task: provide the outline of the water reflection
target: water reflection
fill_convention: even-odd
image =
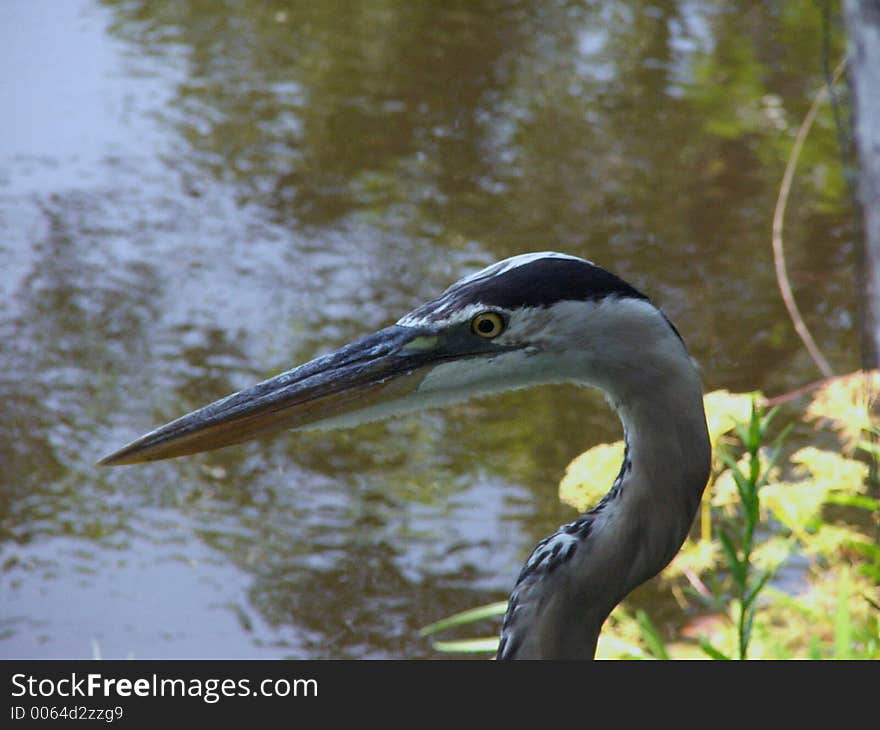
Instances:
[[[519,393],[349,432],[293,435],[178,462],[106,471],[92,468],[93,459],[153,426],[388,323],[473,268],[524,250],[559,249],[586,256],[617,271],[653,296],[677,323],[704,369],[707,386],[780,391],[814,377],[776,295],[769,250],[769,219],[792,134],[821,80],[819,12],[809,6],[719,2],[365,2],[347,10],[311,2],[161,3],[81,0],[52,15],[26,1],[6,3],[3,27],[64,49],[70,64],[39,67],[43,93],[20,104],[41,124],[9,126],[0,150],[0,218],[4,225],[0,365],[2,611],[0,653],[5,656],[112,656],[434,656],[416,628],[439,617],[505,595],[530,545],[572,515],[558,504],[554,486],[569,458],[601,438],[617,437],[618,426],[598,395],[562,387]],[[805,314],[832,362],[842,370],[857,365],[848,207],[829,114],[811,136],[788,221],[790,264]],[[42,132],[72,78],[83,79],[82,99],[61,137]],[[26,44],[8,43],[9,69],[25,68]],[[25,83],[6,84],[23,101]]]

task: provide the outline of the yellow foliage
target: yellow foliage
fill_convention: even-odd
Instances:
[[[574,507],[580,511],[584,511],[596,503],[610,487],[620,470],[624,455],[624,441],[618,441],[611,444],[600,444],[579,455],[569,465],[559,487],[559,496],[561,501]]]
[[[637,634],[634,638],[621,636],[620,627],[609,624],[609,630],[602,632],[599,637],[595,657],[598,660],[645,659],[651,658],[640,645],[640,640]]]
[[[847,605],[854,618],[865,623],[870,614],[877,610],[871,605],[880,602],[880,588],[868,577],[851,570],[846,563],[827,567],[811,576],[802,589],[795,597],[785,596],[774,589],[767,591],[781,599],[780,607],[783,611],[783,619],[790,622],[795,618],[791,610],[799,611],[807,623],[797,630],[815,631],[824,627],[827,632],[831,629],[829,619],[838,611],[841,598],[849,598]]]
[[[618,441],[610,444],[600,444],[582,453],[569,464],[559,486],[559,496],[561,501],[583,511],[597,502],[609,488],[619,472],[624,452],[624,442]],[[761,398],[760,393],[735,394],[725,390],[716,390],[704,396],[704,405],[711,442],[714,450],[719,439],[734,429],[737,423],[747,423],[750,416],[753,398]]]
[[[864,432],[877,425],[878,419],[877,407],[880,402],[880,370],[856,372],[830,380],[817,391],[806,411],[806,419],[818,421],[822,425],[828,425],[838,432],[846,448],[850,451],[854,450]]]
[[[779,482],[767,485],[760,491],[762,506],[771,511],[776,519],[796,534],[802,534],[804,529],[819,518],[822,507],[826,500],[829,491],[827,485],[811,481]]]
[[[825,485],[829,491],[841,492],[851,494],[863,493],[865,489],[865,481],[868,475],[868,466],[864,463],[847,458],[836,452],[818,449],[814,447],[806,447],[800,449],[791,456],[791,461],[798,465],[798,472],[803,476],[809,475],[813,481]]]
[[[793,538],[788,537],[772,536],[757,545],[752,552],[751,559],[753,563],[759,570],[775,572],[788,558],[791,554],[794,544]]]
[[[731,393],[727,390],[714,390],[704,396],[704,406],[710,439],[714,449],[720,437],[733,430],[737,424],[748,423],[750,417],[753,399],[761,400],[761,393]]]
[[[851,528],[837,525],[823,523],[818,531],[810,536],[810,540],[805,542],[803,547],[805,554],[813,556],[830,556],[838,553],[852,543],[859,537],[859,533]]]
[[[848,629],[834,624],[842,606],[851,611],[852,631],[871,625],[868,606],[880,604],[880,590],[867,575],[841,573],[840,559],[852,560],[852,542],[871,539],[852,527],[828,523],[822,520],[822,508],[836,495],[858,495],[867,492],[868,465],[849,457],[868,429],[879,431],[877,407],[880,402],[880,370],[834,378],[816,392],[805,417],[838,432],[844,445],[843,454],[811,447],[800,448],[788,461],[794,468],[791,482],[779,482],[781,469],[773,468],[760,492],[760,507],[786,528],[765,536],[754,545],[750,560],[756,571],[775,573],[795,551],[809,560],[801,584],[804,592],[792,597],[769,585],[754,627],[748,656],[804,656],[810,651],[836,657],[840,651],[860,651],[866,655],[876,655],[877,645],[851,643],[842,649],[837,633]],[[593,447],[571,462],[559,486],[560,499],[582,511],[597,502],[618,474],[625,447],[620,441]],[[719,441],[741,424],[749,424],[753,401],[762,401],[761,393],[738,394],[719,389],[705,396],[704,404],[713,453],[717,453]],[[649,658],[637,620],[618,605],[600,639],[597,657]],[[723,563],[719,540],[707,538],[711,531],[705,528],[702,540],[688,540],[663,574],[666,579],[699,578]],[[707,521],[710,507],[734,510],[741,501],[732,472],[716,461],[704,506]],[[705,634],[716,648],[731,656],[736,654],[738,602],[732,600],[726,618]],[[689,637],[666,646],[675,659],[693,655],[696,648],[693,631]],[[749,463],[747,454],[738,463],[741,472],[748,475]],[[767,468],[767,453],[760,451],[762,476]]]
[[[663,572],[664,579],[676,578],[690,572],[696,575],[700,575],[717,565],[720,555],[720,547],[717,542],[708,540],[700,540],[694,541],[688,540],[670,564]]]
[[[776,519],[796,534],[803,535],[803,530],[819,520],[822,507],[832,492],[851,494],[856,494],[864,491],[868,469],[866,465],[836,453],[811,447],[805,447],[792,454],[791,461],[798,465],[797,472],[805,478],[797,482],[774,482],[767,485],[761,491],[762,505],[772,512]]]

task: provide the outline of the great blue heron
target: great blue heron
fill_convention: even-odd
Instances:
[[[601,389],[624,423],[625,457],[615,483],[597,506],[538,543],[528,558],[511,593],[500,636],[497,658],[593,658],[602,624],[612,610],[630,591],[663,569],[680,549],[694,518],[710,470],[710,451],[699,375],[676,328],[648,298],[615,275],[583,259],[557,252],[517,255],[471,275],[386,328],[335,351],[199,409],[153,431],[99,461],[100,465],[120,465],[175,457],[222,447],[283,429],[342,427],[460,401],[472,396],[547,383],[569,382]]]

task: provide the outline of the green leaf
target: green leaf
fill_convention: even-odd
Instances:
[[[729,452],[726,448],[719,447],[717,454],[719,458],[724,464],[726,466],[732,470],[738,470],[737,462]]]
[[[880,511],[880,501],[871,498],[858,495],[852,495],[833,493],[828,494],[825,501],[831,503],[839,505],[856,507],[871,511]]]
[[[700,639],[700,647],[709,657],[715,660],[730,660],[730,657],[714,647],[707,639]]]
[[[745,575],[744,567],[739,558],[735,547],[726,530],[719,531],[719,539],[727,561],[736,582],[741,585]]]
[[[636,613],[637,620],[640,630],[641,635],[646,644],[651,655],[660,660],[669,660],[670,658],[664,643],[652,621],[644,610],[639,609]]]
[[[747,607],[744,605],[740,608],[743,612],[743,619],[741,623],[739,640],[740,646],[740,659],[743,660],[747,659],[748,646],[750,642],[755,613],[754,606]]]
[[[852,621],[849,606],[852,591],[852,587],[848,570],[843,569],[839,583],[837,602],[834,625],[834,656],[837,660],[850,658],[853,633]]]
[[[743,605],[746,607],[750,606],[764,587],[772,575],[770,571],[765,571],[764,573],[754,586],[747,592],[743,600]]]
[[[482,638],[453,641],[441,641],[433,642],[432,645],[435,650],[446,653],[481,653],[496,652],[499,640],[495,637]]]
[[[772,421],[780,410],[780,408],[778,405],[773,407],[765,413],[763,419],[761,428],[762,432],[766,432],[769,428]]]
[[[507,608],[507,601],[501,601],[488,604],[464,611],[455,614],[424,627],[420,631],[420,636],[427,636],[445,629],[465,624],[472,623],[487,618],[503,615]]]
[[[749,447],[751,439],[750,436],[750,429],[743,424],[738,424],[735,429],[740,442],[744,445],[747,450],[750,450]]]
[[[755,492],[761,473],[761,465],[757,447],[750,455],[749,465],[750,469],[749,474],[749,492],[751,493]]]

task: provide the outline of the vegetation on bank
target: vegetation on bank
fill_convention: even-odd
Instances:
[[[737,394],[716,390],[705,397],[707,420],[713,445],[713,470],[694,531],[670,566],[661,574],[660,583],[678,605],[678,620],[660,624],[638,605],[637,595],[618,606],[605,624],[597,653],[598,658],[860,658],[880,658],[880,502],[877,481],[880,427],[876,409],[880,395],[880,370],[830,379],[813,391],[798,418],[785,425],[777,408],[768,408],[761,393]],[[560,485],[560,499],[583,512],[603,495],[595,486],[612,484],[622,458],[623,444],[619,442],[594,447],[572,461]],[[456,615],[424,629],[426,636],[503,613],[506,604],[501,602]],[[436,642],[435,646],[442,651],[493,651],[495,637]],[[812,430],[811,445],[790,451],[785,437],[792,428]]]

